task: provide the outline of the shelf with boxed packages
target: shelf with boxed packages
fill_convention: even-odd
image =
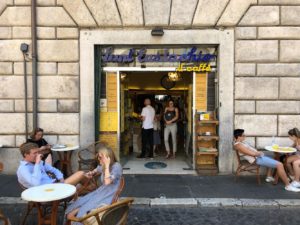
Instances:
[[[217,133],[218,129],[219,121],[215,119],[214,113],[208,116],[204,116],[197,113],[195,130],[197,138],[196,139],[196,168],[199,174],[217,174],[218,169],[217,165],[218,155],[217,143],[219,139],[219,137]]]

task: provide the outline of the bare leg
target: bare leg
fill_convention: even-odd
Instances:
[[[295,176],[295,179],[294,180],[299,182],[300,176],[300,166],[299,168],[300,164],[300,159],[297,159],[299,160],[295,160],[293,163],[293,167]]]
[[[267,170],[267,177],[273,177],[272,174],[272,170],[273,169],[269,168]]]
[[[294,175],[294,171],[292,167],[292,163],[296,160],[299,159],[299,156],[295,155],[291,155],[293,156],[289,156],[287,159],[286,164],[288,171],[290,175]]]
[[[286,187],[287,186],[289,185],[289,180],[284,169],[284,168],[283,164],[279,162],[277,165],[277,171],[278,175],[284,183]]]
[[[84,174],[86,174],[82,171],[78,171],[76,172],[66,179],[65,179],[64,183],[75,185],[77,184],[85,178]]]

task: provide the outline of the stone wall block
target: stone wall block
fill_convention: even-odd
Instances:
[[[38,101],[38,111],[41,112],[57,112],[57,103],[56,99],[41,99],[39,100]]]
[[[23,56],[21,51],[20,50],[21,43],[24,43],[31,44],[31,41],[27,40],[1,40],[0,43],[0,57],[1,61],[23,61]]]
[[[0,3],[0,15],[1,15],[3,11],[6,7],[8,5],[13,5],[14,4],[13,0],[1,0]]]
[[[99,26],[120,26],[122,25],[120,17],[117,6],[114,1],[108,0],[94,1],[96,0],[85,0],[86,4],[93,16]],[[156,16],[157,16],[161,15],[157,12]],[[159,1],[162,5],[164,1],[163,2]]]
[[[23,98],[24,98],[24,78],[21,76],[0,76],[0,98],[4,99]],[[31,81],[31,77],[28,77],[28,90],[30,90],[32,89]],[[28,94],[29,98],[31,96],[31,92],[29,91]]]
[[[300,0],[258,0],[258,4],[269,5],[298,5],[300,4]]]
[[[261,40],[257,41],[252,41],[249,40],[245,41],[236,41],[235,47],[236,51],[235,56],[236,54],[236,61],[239,62],[258,62],[256,61],[265,62],[273,62],[278,60],[278,41],[273,40],[271,41],[263,41]]]
[[[54,144],[58,143],[58,135],[48,135],[46,130],[45,132],[44,130],[45,136],[44,134],[44,139],[50,144]]]
[[[284,40],[280,41],[280,61],[283,62],[300,62],[300,40]]]
[[[10,6],[5,9],[5,10],[0,16],[0,26],[30,26],[31,22],[31,14],[30,7],[16,7]]]
[[[250,8],[244,16],[242,20],[240,21],[239,25],[246,26],[258,26],[275,25],[279,25],[279,7],[277,6],[251,6]]]
[[[39,124],[39,126],[43,128],[49,134],[79,134],[79,114],[77,113],[40,113],[38,118]]]
[[[0,135],[0,144],[4,145],[2,146],[5,147],[14,147],[15,145],[15,136],[13,135]]]
[[[277,133],[277,116],[275,115],[236,115],[235,118],[235,128],[240,128],[245,130],[246,135],[251,136],[269,136],[276,135]]]
[[[38,6],[52,6],[56,4],[56,0],[37,0],[36,2]],[[31,5],[31,0],[14,0],[16,6],[17,5]]]
[[[279,64],[257,64],[257,75],[260,76],[299,76],[300,74],[300,64],[293,63],[291,64],[277,63]]]
[[[118,7],[120,12],[123,24],[123,26],[143,26],[144,21],[143,20],[143,14],[142,1],[138,0],[133,0],[129,1],[125,0],[117,0]]]
[[[183,25],[184,26],[188,26],[192,24],[192,21],[197,3],[197,0],[173,0],[172,3],[171,14],[170,21],[170,25],[177,26]],[[223,1],[218,1],[222,4]]]
[[[25,100],[23,99],[15,99],[15,112],[25,112]],[[28,112],[32,112],[32,104],[33,104],[31,99],[28,99],[27,102],[27,110]]]
[[[13,66],[11,62],[0,62],[0,74],[2,74],[7,75],[12,74],[13,70],[12,71]]]
[[[256,39],[257,34],[256,27],[236,27],[235,29],[235,33],[236,39]]]
[[[79,64],[77,63],[58,63],[58,74],[61,75],[79,75]]]
[[[300,28],[298,27],[259,27],[258,30],[258,38],[261,39],[300,39]]]
[[[77,100],[65,100],[59,99],[58,102],[58,112],[66,113],[69,112],[79,112],[79,101]]]
[[[78,77],[62,76],[42,76],[44,77],[39,77],[38,84],[39,84],[38,89],[39,97],[42,98],[79,98],[79,81]]]
[[[237,101],[236,99],[235,104],[235,113],[255,113],[255,101]]]
[[[24,133],[25,129],[25,118],[24,113],[0,113],[0,125],[1,123],[0,130],[0,134],[7,135],[11,134],[13,135],[15,134]]]
[[[57,38],[60,39],[78,39],[79,35],[79,33],[78,28],[57,28]]]
[[[76,26],[72,19],[70,17],[63,8],[64,7],[37,7],[37,25],[40,26]]]
[[[52,75],[57,73],[57,67],[56,63],[51,63],[41,62],[39,63],[38,64],[38,74],[41,75]],[[19,62],[15,62],[17,63],[14,63],[14,74],[17,75],[23,75],[24,73],[23,63]],[[32,73],[32,64],[31,62],[27,62],[27,74],[31,75]]]
[[[195,26],[212,26],[216,25],[218,19],[229,1],[230,0],[199,0],[197,8],[195,14],[193,22],[194,27]]]
[[[300,114],[300,101],[257,101],[256,104],[256,111],[257,113],[270,114]]]
[[[15,138],[15,147],[19,147],[24,143],[26,142],[26,138],[25,135],[16,135]]]
[[[300,25],[300,6],[282,6],[281,9],[281,25]]]
[[[11,28],[13,29],[13,39],[30,39],[31,37],[31,27],[15,27]]]
[[[278,79],[276,78],[236,78],[235,81],[235,98],[238,99],[277,99],[278,97]]]
[[[252,63],[236,63],[235,66],[235,76],[255,76],[256,72],[256,65]]]
[[[257,0],[231,0],[227,6],[224,12],[219,20],[217,24],[219,26],[234,26],[238,23],[241,18],[245,13],[249,7],[250,5],[258,3],[257,2]]]
[[[158,25],[156,26],[161,26],[165,25],[165,26],[169,24],[169,15],[171,3],[171,0],[159,1],[161,0],[144,0],[143,3],[144,11],[145,25],[148,26],[153,26]]]
[[[59,135],[59,143],[63,143],[64,144],[76,146],[79,145],[79,135]]]
[[[300,126],[300,116],[298,115],[279,115],[278,122],[278,131],[279,131],[278,135],[281,136],[288,136],[288,131],[291,129],[296,128],[294,127],[299,128]]]
[[[42,61],[48,61],[46,62],[52,61],[56,62],[56,61],[60,62],[61,61],[67,62],[70,61],[77,61],[79,60],[78,45],[78,41],[76,40],[41,40],[39,41],[38,42],[38,50],[39,60]]]
[[[300,78],[281,78],[280,81],[280,95],[279,93],[280,99],[291,99],[300,100]]]
[[[14,110],[14,101],[12,100],[0,100],[0,112],[13,112]]]
[[[59,5],[63,5],[65,10],[69,13],[78,26],[83,27],[95,27],[97,26],[95,21],[92,16],[89,10],[85,4],[83,0],[71,0],[73,1],[67,0],[57,0],[57,4]],[[101,12],[103,11],[102,9]]]
[[[0,40],[3,39],[11,39],[12,35],[11,27],[0,27]]]
[[[272,144],[272,137],[259,137],[258,136],[256,144],[257,143],[256,147],[259,149],[264,149],[266,145],[267,146],[273,145]],[[275,143],[279,145],[280,146],[290,146],[294,143],[287,137],[275,137]],[[273,156],[273,153],[270,155]]]

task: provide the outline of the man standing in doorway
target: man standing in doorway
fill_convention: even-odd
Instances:
[[[146,106],[142,109],[141,118],[142,122],[143,120],[142,129],[142,151],[139,157],[137,158],[144,158],[146,157],[147,149],[147,144],[149,144],[149,146],[148,150],[149,154],[148,156],[151,158],[153,158],[153,124],[155,115],[155,111],[153,107],[151,106],[151,102],[149,98],[147,98],[144,101],[144,105]]]

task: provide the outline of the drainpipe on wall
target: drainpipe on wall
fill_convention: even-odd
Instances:
[[[37,123],[37,46],[36,27],[36,0],[32,0],[31,3],[31,26],[32,46],[32,91],[33,111],[33,129],[37,128],[38,124]]]

